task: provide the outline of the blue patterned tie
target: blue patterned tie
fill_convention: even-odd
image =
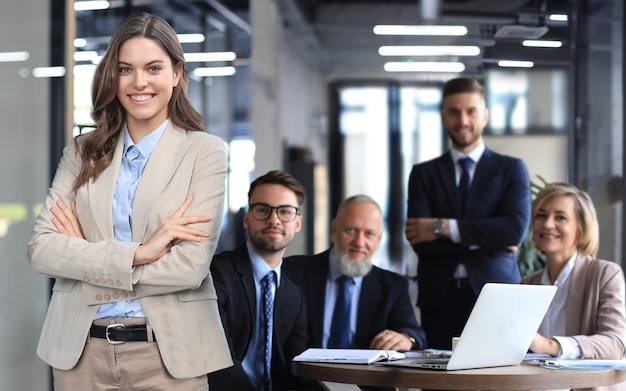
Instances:
[[[276,274],[274,271],[270,271],[263,277],[262,282],[263,312],[265,321],[264,346],[264,391],[272,391],[271,367],[272,349],[273,312],[274,302],[272,294],[272,288],[276,283]]]
[[[458,160],[461,165],[462,171],[458,187],[459,198],[462,209],[465,209],[469,192],[470,185],[469,170],[473,164],[473,160],[468,157],[464,158]]]
[[[329,348],[346,348],[350,347],[350,320],[352,296],[351,292],[351,288],[354,283],[354,279],[346,276],[342,276],[337,279],[339,287],[332,320],[330,334],[327,344]]]

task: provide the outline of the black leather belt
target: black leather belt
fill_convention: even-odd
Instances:
[[[131,326],[125,326],[122,324],[110,324],[112,325],[104,326],[92,325],[90,329],[90,336],[97,338],[106,339],[109,343],[114,345],[134,341],[141,341],[145,342],[148,341],[147,325]]]
[[[469,278],[465,277],[461,278],[455,278],[453,281],[453,287],[454,285],[457,289],[462,290],[470,287],[470,283]]]

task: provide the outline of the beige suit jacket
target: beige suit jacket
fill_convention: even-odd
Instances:
[[[184,131],[170,122],[147,163],[136,192],[132,218],[133,242],[114,241],[112,210],[113,195],[122,159],[124,137],[118,136],[113,161],[96,180],[91,180],[74,194],[72,187],[80,168],[80,159],[72,142],[65,149],[50,189],[35,224],[28,246],[28,256],[34,270],[56,279],[38,347],[38,355],[52,367],[64,370],[73,368],[81,356],[90,326],[100,304],[138,298],[157,339],[162,359],[170,374],[177,378],[195,377],[233,365],[219,315],[216,292],[209,270],[221,227],[224,206],[227,153],[225,143],[219,138],[200,131]],[[185,241],[176,243],[166,255],[156,262],[136,267],[132,266],[135,249],[152,235],[162,220],[171,216],[189,195],[195,197],[185,215],[211,215],[213,220],[196,226],[213,234],[200,243]],[[59,234],[52,223],[50,208],[59,198],[68,204],[75,198],[77,205],[77,214],[85,236],[84,240]]]
[[[625,283],[623,271],[619,265],[613,262],[595,259],[589,256],[579,255],[572,272],[566,307],[566,335],[576,339],[580,346],[583,359],[624,359],[626,339],[626,324]],[[543,269],[523,279],[523,283],[534,284],[541,284]],[[608,387],[597,387],[596,390],[626,390],[626,382],[617,385]]]

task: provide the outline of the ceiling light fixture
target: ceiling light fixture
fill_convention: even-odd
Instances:
[[[531,61],[525,61],[505,60],[501,60],[496,64],[501,67],[509,67],[528,68],[532,68],[535,64]]]
[[[552,14],[550,15],[549,16],[549,20],[552,21],[558,21],[567,22],[568,20],[568,16],[565,14]]]
[[[450,45],[448,46],[381,46],[377,52],[382,56],[479,56],[482,50],[477,46],[456,46]]]
[[[374,34],[379,35],[410,35],[433,36],[464,36],[468,34],[468,30],[467,27],[459,25],[451,25],[447,26],[443,25],[376,25],[373,29]]]
[[[205,37],[204,34],[177,34],[180,43],[200,43],[205,41]]]
[[[96,60],[99,57],[97,52],[95,51],[78,51],[74,53],[73,58],[75,62],[83,62],[85,61],[92,62]]]
[[[194,76],[199,77],[210,77],[227,76],[231,76],[236,73],[236,69],[232,65],[227,67],[201,67],[197,68],[192,71]]]
[[[0,62],[20,62],[25,61],[29,59],[29,52],[23,51],[20,51],[16,52],[0,52]]]
[[[561,41],[557,41],[535,40],[524,40],[522,43],[523,46],[528,47],[535,47],[554,48],[558,48],[562,47],[563,43]]]
[[[190,52],[192,53],[185,53],[185,60],[188,62],[209,62],[228,61],[232,61],[236,59],[236,54],[233,52],[204,52],[196,53]]]
[[[102,0],[91,0],[87,1],[78,1],[74,2],[74,11],[88,11],[108,9],[110,5],[108,1]]]
[[[459,73],[465,71],[465,65],[460,62],[388,62],[384,64],[384,70],[388,72],[444,72]]]
[[[65,75],[66,71],[65,67],[61,66],[57,66],[55,67],[44,67],[34,68],[32,72],[33,76],[37,78],[63,77]]]

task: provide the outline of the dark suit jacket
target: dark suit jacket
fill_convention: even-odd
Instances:
[[[408,283],[407,279],[395,273],[375,267],[364,277],[359,300],[357,316],[357,326],[353,341],[353,348],[368,348],[373,338],[380,332],[386,329],[407,333],[416,339],[417,343],[416,349],[420,349],[426,346],[424,332],[417,322],[408,293]],[[330,249],[322,253],[312,256],[294,256],[286,258],[284,262],[283,270],[303,291],[307,306],[308,328],[309,338],[306,347],[322,347],[323,335],[325,293],[329,265]]]
[[[215,256],[211,265],[211,271],[215,283],[222,320],[232,354],[234,366],[230,368],[209,374],[210,389],[243,391],[254,389],[241,364],[247,351],[252,334],[252,328],[256,321],[256,296],[251,263],[245,243],[231,251],[223,252]],[[307,337],[306,328],[306,315],[303,297],[296,285],[282,272],[281,279],[275,296],[272,362],[272,373],[273,387],[275,391],[300,388],[300,381],[291,374],[290,367],[292,358],[304,350]]]
[[[413,247],[418,256],[418,305],[422,308],[437,306],[449,288],[455,270],[460,262],[466,266],[471,286],[477,295],[485,282],[519,283],[521,278],[515,254],[507,250],[506,246],[516,246],[521,243],[529,225],[531,200],[530,182],[526,167],[522,160],[496,153],[486,148],[476,167],[464,212],[460,206],[455,179],[454,163],[449,152],[430,161],[415,165],[411,172],[408,185],[408,217],[432,217],[457,219],[462,242],[457,244],[446,238],[417,244]],[[469,250],[473,244],[481,247],[475,250]]]

